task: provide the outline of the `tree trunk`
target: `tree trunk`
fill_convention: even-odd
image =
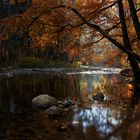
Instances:
[[[130,10],[133,22],[137,36],[137,37],[140,42],[140,23],[138,18],[137,13],[133,0],[128,0]]]
[[[123,0],[118,0],[119,15],[121,24],[121,28],[123,36],[123,40],[124,46],[128,49],[132,51],[132,48],[129,38],[126,24],[124,12],[122,1]],[[134,57],[129,54],[128,55],[128,59],[130,63],[130,65],[132,68],[134,76],[134,79],[136,83],[140,83],[140,71],[139,66],[137,61]]]
[[[134,77],[135,82],[140,84],[140,71],[139,66],[137,62],[134,57],[130,56],[128,56],[128,59],[130,63],[130,65],[133,71]]]

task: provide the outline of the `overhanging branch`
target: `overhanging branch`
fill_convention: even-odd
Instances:
[[[123,45],[114,39],[106,32],[97,25],[89,22],[90,21],[86,20],[87,19],[83,16],[82,15],[80,12],[73,8],[68,8],[75,13],[78,17],[90,27],[95,29],[96,30],[100,33],[111,42],[124,52],[128,54],[129,55],[133,56],[139,63],[140,61],[140,56],[136,53],[132,51],[129,49],[128,49]]]

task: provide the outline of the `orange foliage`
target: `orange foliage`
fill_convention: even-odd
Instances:
[[[113,28],[111,28],[119,22],[119,18],[117,14],[117,10],[116,5],[106,8],[114,2],[114,0],[107,0],[103,1],[97,0],[87,0],[89,1],[81,0],[74,1],[70,0],[33,0],[31,6],[22,14],[17,14],[7,18],[2,19],[0,22],[0,26],[4,29],[0,37],[1,40],[7,40],[10,34],[15,33],[19,35],[25,31],[32,40],[31,47],[35,48],[44,49],[48,46],[57,46],[60,44],[59,39],[61,42],[61,46],[58,46],[63,50],[67,50],[71,58],[80,55],[83,61],[90,61],[94,56],[94,62],[98,62],[106,58],[102,54],[106,54],[106,56],[112,55],[112,57],[117,56],[117,52],[116,51],[110,54],[110,49],[108,46],[111,44],[105,39],[98,42],[98,40],[102,37],[98,32],[83,24],[83,21],[74,13],[69,8],[74,8],[78,10],[84,17],[92,23],[99,25],[105,30],[107,30],[110,36],[113,36],[113,38],[122,43],[122,34],[120,31],[120,24]],[[134,45],[135,36],[135,31],[133,27],[132,29],[133,24],[131,18],[129,18],[130,14],[128,11],[127,18],[127,22],[129,22],[128,26],[130,38]],[[127,12],[128,7],[128,3],[124,3],[124,6]],[[105,48],[101,53],[101,54],[97,53],[101,48]],[[9,0],[10,4],[14,4],[15,1]],[[21,0],[19,2],[23,4],[24,0]],[[65,7],[61,6],[65,4]]]
[[[134,91],[134,85],[130,84],[127,84],[128,92],[127,90],[127,95],[130,99],[133,95],[133,91],[134,93],[133,89]]]

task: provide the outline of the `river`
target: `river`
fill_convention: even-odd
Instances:
[[[133,94],[132,90],[132,86],[128,83],[128,79],[124,77],[119,74],[119,69],[101,69],[103,70],[89,71],[76,72],[74,71],[55,71],[45,73],[39,72],[30,72],[26,73],[18,72],[18,74],[14,74],[11,72],[5,76],[2,75],[0,78],[0,139],[9,140],[78,140],[98,140],[102,139],[119,140],[128,139],[126,140],[139,139],[140,137],[140,121],[139,117],[140,115],[139,102],[135,106],[131,102],[131,97]],[[64,115],[54,119],[50,119],[46,116],[44,112],[36,109],[32,107],[32,99],[41,94],[48,94],[52,96],[61,101],[66,99],[69,95],[73,100],[80,101],[70,108],[72,110],[65,109]],[[98,92],[102,92],[106,98],[103,102],[91,101],[91,97]],[[61,129],[64,124],[67,129]]]

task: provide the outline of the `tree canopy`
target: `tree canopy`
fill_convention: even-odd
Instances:
[[[26,0],[9,0],[8,6],[11,7],[15,6],[24,8],[22,11],[18,10],[14,14],[4,15],[0,21],[1,33],[0,38],[2,41],[7,40],[11,37],[11,34],[15,34],[21,37],[21,40],[26,40],[26,45],[31,48],[38,50],[45,50],[49,47],[56,47],[59,51],[68,53],[71,59],[75,60],[77,56],[80,56],[81,61],[85,62],[86,61],[98,62],[102,59],[106,59],[111,60],[105,57],[110,55],[110,50],[114,52],[111,58],[118,56],[126,57],[123,52],[129,56],[131,56],[137,64],[140,62],[139,49],[140,32],[139,13],[139,0],[129,0],[125,1],[119,0],[88,0],[90,1],[78,0],[33,0],[28,4]],[[116,45],[121,51],[115,48]],[[8,2],[7,0],[4,2]]]

